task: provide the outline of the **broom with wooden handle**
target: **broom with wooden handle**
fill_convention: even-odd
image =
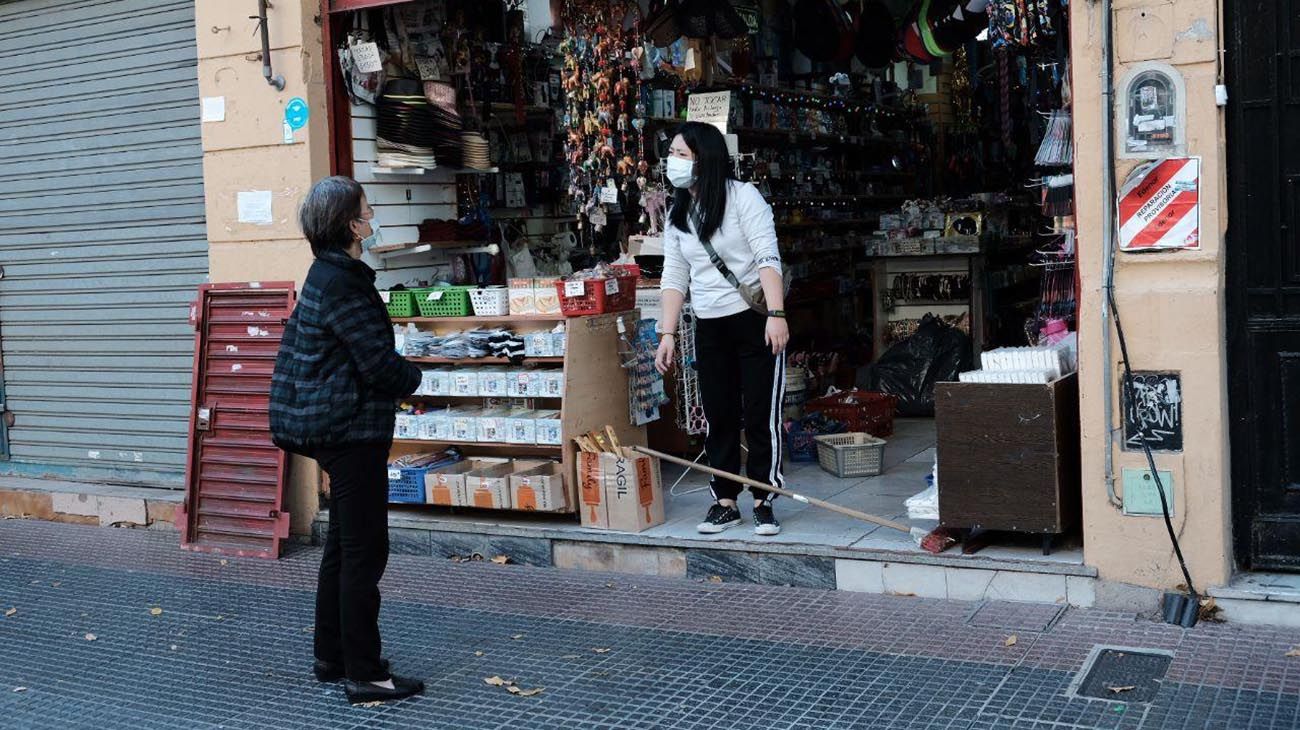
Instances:
[[[830,510],[849,517],[897,530],[910,535],[917,540],[925,536],[927,531],[917,528],[913,528],[898,522],[830,503],[819,499],[806,496],[754,480],[656,451],[645,447],[631,445],[630,450],[668,462],[785,496],[800,502]]]

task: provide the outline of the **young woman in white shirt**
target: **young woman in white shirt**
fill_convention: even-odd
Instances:
[[[732,473],[741,473],[741,430],[747,442],[746,476],[783,489],[781,416],[785,377],[785,353],[790,335],[784,313],[784,282],[772,210],[754,185],[733,180],[725,138],[715,126],[687,121],[672,141],[666,163],[668,179],[676,189],[664,234],[665,259],[662,280],[663,317],[656,366],[666,373],[676,358],[677,326],[686,296],[689,292],[696,321],[696,365],[708,428],[706,450],[711,466]],[[697,529],[703,533],[719,533],[743,522],[737,501],[743,486],[730,480],[714,479],[710,486],[715,502]],[[772,509],[775,493],[751,487],[754,498],[753,516],[756,535],[777,535],[781,529]],[[753,294],[761,285],[763,296],[760,313]]]

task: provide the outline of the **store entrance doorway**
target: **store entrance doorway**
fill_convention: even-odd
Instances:
[[[1228,315],[1235,541],[1238,560],[1248,570],[1300,570],[1300,385],[1300,140],[1290,130],[1300,128],[1300,109],[1295,96],[1300,79],[1300,23],[1300,0],[1282,0],[1272,3],[1229,3],[1227,8],[1230,67],[1228,136],[1230,224],[1228,234]]]

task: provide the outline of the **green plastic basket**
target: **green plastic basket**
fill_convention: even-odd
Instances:
[[[449,286],[418,290],[415,294],[415,301],[421,317],[466,317],[471,313],[469,291],[474,287]]]
[[[415,316],[416,308],[415,302],[412,291],[408,290],[399,290],[395,291],[384,292],[387,304],[386,304],[388,312],[391,317],[402,318],[409,318]]]

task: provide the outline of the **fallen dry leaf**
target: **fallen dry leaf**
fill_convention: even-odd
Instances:
[[[221,559],[220,561],[220,565],[225,566],[229,565],[228,564],[228,560],[226,559]]]
[[[304,628],[304,632],[307,633],[314,633],[315,629],[314,625],[312,626],[308,626]]]
[[[1300,657],[1300,647],[1295,647],[1288,651],[1285,655],[1287,657]]]
[[[509,685],[510,683],[498,676],[493,676],[484,679],[485,683],[491,686],[503,687]]]
[[[612,650],[609,648],[593,648],[592,651],[597,654],[607,654]]]
[[[512,694],[524,697],[530,697],[538,695],[546,689],[542,687],[525,690],[513,685],[508,685],[507,690]]]
[[[492,558],[491,562],[495,564],[502,565],[508,564],[510,562],[510,558],[505,555],[499,555]]]
[[[722,583],[723,581],[722,577],[718,575],[713,575],[708,578],[709,582],[714,583]]]
[[[87,633],[85,636],[85,640],[90,641],[96,641],[98,637],[92,633]]]
[[[6,611],[4,615],[7,617],[13,616],[17,613],[17,609],[15,608],[11,608]]]
[[[150,614],[154,616],[158,616],[163,614],[163,609],[159,607],[154,607],[150,609]]]
[[[605,587],[611,589],[615,587],[615,583],[607,583],[606,582]]]
[[[357,706],[365,708],[373,708],[382,706],[384,703],[381,701],[373,701],[371,702],[363,703]]]
[[[56,581],[52,583],[52,587],[57,588],[61,586],[61,581]]]
[[[1136,686],[1131,685],[1127,686],[1108,686],[1107,689],[1113,693],[1118,694],[1131,691],[1137,688]]]
[[[476,651],[475,654],[476,657],[480,657],[484,656],[484,652],[482,651]]]
[[[518,640],[524,638],[525,638],[526,634],[521,633],[521,634],[512,635],[510,638],[513,640]]]
[[[27,691],[27,687],[26,687],[18,686],[20,687],[15,687],[13,691],[17,693],[19,693]]]
[[[170,647],[170,651],[174,651],[178,650],[178,645],[174,644],[173,643]]]
[[[1008,637],[1005,641],[1005,646],[1009,647],[1014,646],[1018,643],[1018,637],[1013,634]]]

